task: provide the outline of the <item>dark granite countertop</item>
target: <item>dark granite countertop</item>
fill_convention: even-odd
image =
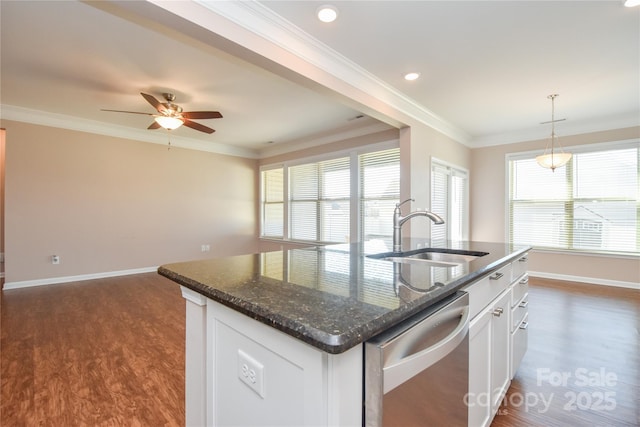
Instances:
[[[455,266],[433,266],[423,263],[397,263],[366,256],[389,250],[373,242],[304,248],[164,265],[157,270],[160,274],[184,286],[329,353],[338,354],[365,341],[446,297],[468,284],[516,259],[530,248],[518,247],[503,243],[473,242],[459,242],[431,246],[428,239],[405,239],[403,246],[405,251],[428,247],[444,250],[455,249],[489,253],[472,261]]]

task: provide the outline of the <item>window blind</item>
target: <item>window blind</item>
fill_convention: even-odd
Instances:
[[[262,237],[273,237],[282,238],[284,233],[283,227],[284,201],[284,172],[283,168],[278,168],[261,171],[262,190],[262,216],[261,220],[262,226]]]
[[[298,240],[332,242],[340,243],[348,241],[349,232],[350,166],[349,157],[335,159],[289,167],[289,183],[290,235],[292,239]]]
[[[517,244],[526,244],[541,248],[596,252],[616,252],[639,254],[640,233],[638,225],[639,199],[639,173],[640,142],[629,143],[585,146],[576,149],[570,162],[564,167],[552,172],[537,165],[533,155],[528,158],[508,158],[509,174],[509,196],[508,217],[510,241]]]
[[[345,243],[353,239],[388,237],[389,243],[391,239],[393,210],[399,198],[400,174],[399,148],[370,152],[351,152],[335,159],[280,166],[270,166],[261,170],[261,236],[324,243]]]
[[[445,225],[431,225],[431,239],[434,241],[442,241],[446,240],[455,241],[467,240],[468,218],[468,177],[466,171],[450,166],[442,164],[434,159],[432,162],[431,185],[431,211],[441,216],[445,221]]]
[[[391,241],[393,230],[393,213],[395,206],[399,201],[400,193],[400,152],[398,148],[359,155],[360,197],[360,209],[361,241],[380,239]]]

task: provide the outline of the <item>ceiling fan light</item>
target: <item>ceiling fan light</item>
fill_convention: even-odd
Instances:
[[[173,130],[178,128],[183,125],[184,119],[178,117],[162,116],[158,116],[154,119],[160,126],[168,130]]]

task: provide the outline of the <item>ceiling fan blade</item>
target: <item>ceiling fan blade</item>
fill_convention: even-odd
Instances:
[[[151,95],[143,93],[140,93],[158,112],[163,113],[167,108],[154,97]]]
[[[101,109],[101,111],[114,112],[126,113],[137,114],[148,115],[152,116],[154,114],[149,113],[139,112],[128,111],[118,110],[105,109]]]
[[[208,127],[192,121],[188,119],[184,119],[184,125],[193,129],[199,131],[210,134],[214,132],[215,132],[215,130]]]
[[[195,112],[183,112],[182,115],[185,119],[214,119],[221,118],[223,117],[221,113],[216,111],[197,111]]]
[[[155,121],[146,129],[152,130],[154,129],[158,129],[161,128],[161,125]]]

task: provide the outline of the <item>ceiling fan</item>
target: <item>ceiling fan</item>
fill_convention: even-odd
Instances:
[[[149,115],[154,117],[154,121],[147,129],[153,129],[164,128],[168,130],[172,130],[184,125],[198,131],[210,134],[216,131],[213,129],[193,121],[191,119],[211,119],[222,118],[222,113],[215,111],[207,111],[183,112],[183,108],[172,102],[175,100],[175,95],[171,93],[162,93],[163,97],[166,102],[160,102],[152,95],[141,93],[142,96],[156,109],[158,113],[148,113],[118,110],[102,109],[102,111],[119,112],[125,113]]]

